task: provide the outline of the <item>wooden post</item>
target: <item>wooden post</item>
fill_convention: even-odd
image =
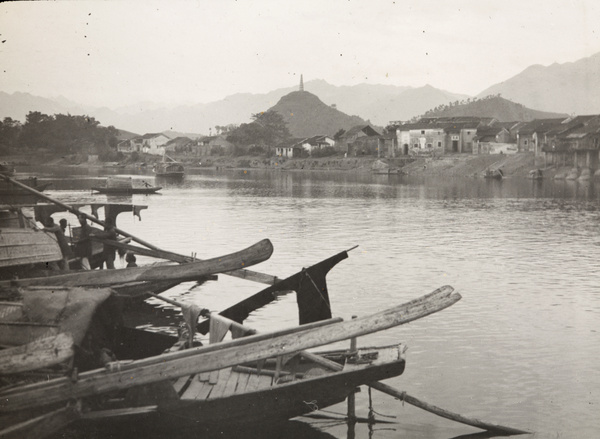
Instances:
[[[353,424],[356,422],[355,403],[355,393],[354,391],[347,397],[347,415],[349,424]],[[352,336],[350,346],[350,352],[352,353],[356,352],[357,348],[357,338]],[[358,317],[354,314],[351,319],[355,319]]]

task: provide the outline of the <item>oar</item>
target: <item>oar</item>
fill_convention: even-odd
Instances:
[[[386,384],[379,382],[373,382],[368,385],[375,389],[422,409],[441,417],[478,428],[507,435],[511,435],[530,434],[531,432],[523,430],[491,423],[472,418],[468,418],[462,415],[455,413],[449,411],[423,401],[402,391],[396,389]]]
[[[200,262],[202,259],[195,258],[168,251],[156,249],[148,249],[141,247],[115,241],[102,239],[95,237],[90,237],[95,241],[138,254],[156,258],[169,260],[180,263]],[[247,269],[238,269],[232,271],[224,272],[223,274],[253,281],[269,285],[273,285],[279,281],[277,277]]]

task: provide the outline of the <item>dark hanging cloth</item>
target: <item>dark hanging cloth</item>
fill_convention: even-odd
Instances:
[[[291,290],[296,292],[299,314],[299,325],[332,318],[326,280],[326,276],[331,269],[349,255],[344,251],[299,272],[267,288],[219,313],[221,315],[242,324],[250,313],[276,300],[279,295]],[[199,333],[206,334],[209,329],[209,324],[208,320],[198,324],[197,328]]]

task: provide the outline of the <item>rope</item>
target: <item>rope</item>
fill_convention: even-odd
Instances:
[[[315,289],[321,297],[324,303],[326,304],[330,311],[331,311],[331,307],[328,301],[329,300],[326,300],[321,291],[318,287],[315,282],[306,270],[305,273],[306,277],[310,280]]]
[[[319,409],[318,405],[317,404],[317,400],[313,400],[311,401],[303,401],[311,410],[312,411],[318,411]]]
[[[372,400],[372,395],[371,390],[373,389],[369,386],[368,385],[369,407],[369,411],[368,418],[370,423],[375,423],[375,414],[386,418],[396,419],[398,417],[391,415],[386,415],[378,412],[373,409]],[[404,405],[404,397],[406,393],[407,392],[403,392],[402,399]]]

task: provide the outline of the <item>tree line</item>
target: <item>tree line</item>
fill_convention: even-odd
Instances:
[[[27,113],[25,124],[6,116],[0,123],[0,153],[8,154],[12,152],[33,151],[40,151],[61,154],[77,154],[93,148],[95,153],[102,154],[116,153],[118,131],[114,126],[102,127],[93,117],[64,114],[47,115],[37,111]]]

